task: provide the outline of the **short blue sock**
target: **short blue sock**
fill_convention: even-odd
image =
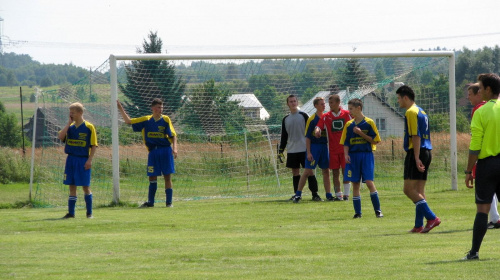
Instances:
[[[150,205],[154,205],[155,200],[155,196],[157,189],[157,182],[156,180],[154,181],[150,181],[149,188],[148,197],[148,201]]]
[[[416,204],[418,211],[423,214],[424,217],[428,220],[434,220],[436,217],[436,215],[432,212],[427,203],[425,199],[419,200]]]
[[[380,203],[377,190],[376,192],[370,193],[370,196],[374,210],[375,211],[381,211],[380,207]]]
[[[361,197],[359,196],[354,196],[352,200],[353,200],[353,204],[354,208],[356,214],[360,214],[362,213],[361,210]]]
[[[296,196],[301,197],[302,191],[296,191],[295,197]]]
[[[92,204],[93,200],[92,193],[88,195],[85,195],[84,197],[86,205],[87,214],[90,215],[92,214]]]
[[[69,196],[68,203],[68,210],[69,214],[74,216],[75,215],[75,211],[77,199],[77,196]]]
[[[333,197],[332,193],[326,193],[326,197],[327,199],[332,198],[333,198]]]
[[[173,193],[173,189],[171,188],[167,188],[166,190],[165,188],[166,198],[166,202],[167,204],[171,204],[172,203]]]

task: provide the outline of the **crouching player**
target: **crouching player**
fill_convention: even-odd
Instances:
[[[96,132],[94,126],[83,118],[84,106],[80,103],[72,103],[69,108],[69,120],[65,127],[59,132],[58,137],[62,142],[65,142],[65,153],[68,155],[66,160],[64,178],[64,184],[69,186],[70,192],[68,202],[68,212],[62,219],[74,218],[77,199],[77,186],[82,186],[85,195],[84,197],[86,205],[86,214],[87,218],[93,218],[92,213],[92,193],[90,187],[91,172],[92,160],[95,154],[98,145]]]

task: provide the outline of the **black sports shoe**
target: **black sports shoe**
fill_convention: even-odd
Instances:
[[[343,199],[344,201],[348,201],[349,200],[349,196],[347,195],[343,195]]]
[[[173,205],[172,203],[166,203],[166,207],[170,208],[174,206]]]
[[[479,256],[478,252],[477,252],[473,254],[470,250],[462,260],[479,260]]]
[[[334,197],[334,201],[343,201],[343,197]]]
[[[87,212],[86,217],[89,219],[93,219],[93,215],[88,213]]]
[[[318,195],[316,195],[312,197],[312,201],[316,201],[319,202],[323,201],[321,197]]]
[[[294,195],[292,195],[290,199],[289,200],[289,201],[293,201],[296,196]]]
[[[360,214],[356,213],[353,217],[353,219],[361,218],[362,216],[362,214]]]
[[[496,229],[500,228],[500,220],[495,223],[491,222],[488,223],[488,229]]]
[[[335,201],[335,199],[332,195],[332,197],[327,197],[326,200],[329,201]]]
[[[75,218],[75,215],[72,215],[68,213],[63,217],[62,218],[62,219]]]
[[[302,199],[301,196],[295,196],[293,199],[293,203],[299,203],[301,200]]]
[[[383,218],[384,216],[381,211],[377,210],[376,212],[375,210],[375,214],[377,218]]]
[[[144,202],[143,204],[138,207],[141,208],[145,208],[154,207],[154,204],[150,204],[149,202]]]

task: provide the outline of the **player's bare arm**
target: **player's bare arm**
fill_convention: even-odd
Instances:
[[[177,149],[177,138],[175,135],[172,140],[173,140],[172,143],[172,152],[174,159],[176,159],[178,154]]]
[[[375,145],[379,143],[379,141],[374,141],[372,137],[369,136],[364,133],[363,132],[359,127],[354,127],[353,132],[357,134],[367,141],[368,142]]]
[[[131,124],[131,120],[127,113],[125,111],[120,101],[118,99],[117,102],[117,106],[121,114],[123,119],[126,124]]]
[[[73,118],[71,112],[69,114],[69,118],[68,122],[64,128],[60,131],[59,130],[58,136],[59,140],[64,141],[66,137],[67,132],[69,128],[73,122]]]
[[[412,140],[414,154],[416,165],[420,173],[425,171],[425,167],[423,163],[421,161],[419,157],[420,157],[420,146],[421,140],[419,136],[415,135],[411,136],[411,142]]]
[[[91,148],[90,152],[89,157],[84,166],[85,170],[86,170],[90,169],[92,165],[92,161],[97,149],[97,146],[91,146]]]

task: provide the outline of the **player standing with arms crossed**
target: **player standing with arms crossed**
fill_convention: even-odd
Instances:
[[[328,137],[329,157],[329,167],[332,171],[335,197],[327,195],[327,200],[331,201],[338,200],[336,201],[348,200],[350,192],[350,182],[343,180],[344,190],[343,194],[340,188],[340,170],[344,173],[345,165],[345,158],[343,145],[340,144],[340,139],[345,125],[351,118],[349,111],[343,109],[340,105],[341,100],[338,94],[329,95],[328,101],[329,100],[330,111],[322,115],[316,126],[314,133],[318,139],[321,135],[321,131],[326,129]]]
[[[84,108],[81,103],[74,103],[69,106],[69,120],[65,127],[59,132],[58,137],[62,142],[66,142],[64,151],[68,155],[66,161],[64,175],[64,184],[69,186],[70,192],[68,202],[68,212],[62,219],[75,218],[75,211],[77,199],[77,186],[82,186],[85,195],[84,197],[86,205],[86,214],[87,218],[93,218],[92,211],[92,204],[93,200],[90,185],[92,160],[98,147],[96,130],[94,126],[83,118]]]
[[[163,101],[158,98],[154,98],[151,104],[152,115],[131,119],[124,110],[122,105],[117,99],[117,106],[126,124],[132,124],[132,127],[135,132],[142,132],[144,142],[148,150],[148,156],[147,175],[149,179],[148,201],[143,203],[140,207],[154,207],[155,197],[157,189],[157,176],[163,174],[165,183],[166,207],[173,207],[172,201],[173,195],[172,183],[171,178],[171,174],[175,173],[174,160],[177,156],[177,140],[176,133],[169,117],[162,114],[163,110]]]
[[[305,129],[306,123],[309,117],[306,113],[299,110],[298,107],[298,98],[294,95],[287,96],[287,105],[290,109],[290,113],[282,119],[282,131],[279,149],[279,157],[281,158],[286,147],[287,149],[286,166],[292,170],[294,194],[289,200],[293,200],[298,187],[301,176],[300,175],[300,166],[304,167],[306,156],[306,146]],[[307,178],[308,184],[312,194],[312,199],[315,201],[321,201],[321,199],[317,193],[318,191],[318,185],[316,177],[314,175]]]
[[[380,206],[379,196],[374,183],[374,156],[372,152],[376,150],[376,146],[381,140],[375,123],[372,119],[365,117],[362,111],[363,103],[359,98],[349,100],[348,105],[349,112],[353,118],[345,125],[341,138],[340,143],[344,146],[344,150],[346,166],[344,173],[344,178],[351,182],[353,186],[353,205],[355,212],[354,218],[362,218],[360,189],[361,181],[365,182],[370,192],[370,196],[374,211],[377,218],[382,218],[383,216]]]
[[[414,228],[410,230],[410,233],[426,233],[440,225],[441,221],[432,211],[425,200],[425,185],[427,178],[428,171],[432,158],[431,152],[432,148],[428,116],[420,107],[415,104],[415,94],[409,86],[404,85],[397,89],[396,93],[399,106],[406,109],[405,118],[404,145],[404,150],[407,152],[404,164],[404,192],[407,197],[412,200],[416,207],[415,222]],[[424,228],[423,224],[424,216],[428,220]]]

